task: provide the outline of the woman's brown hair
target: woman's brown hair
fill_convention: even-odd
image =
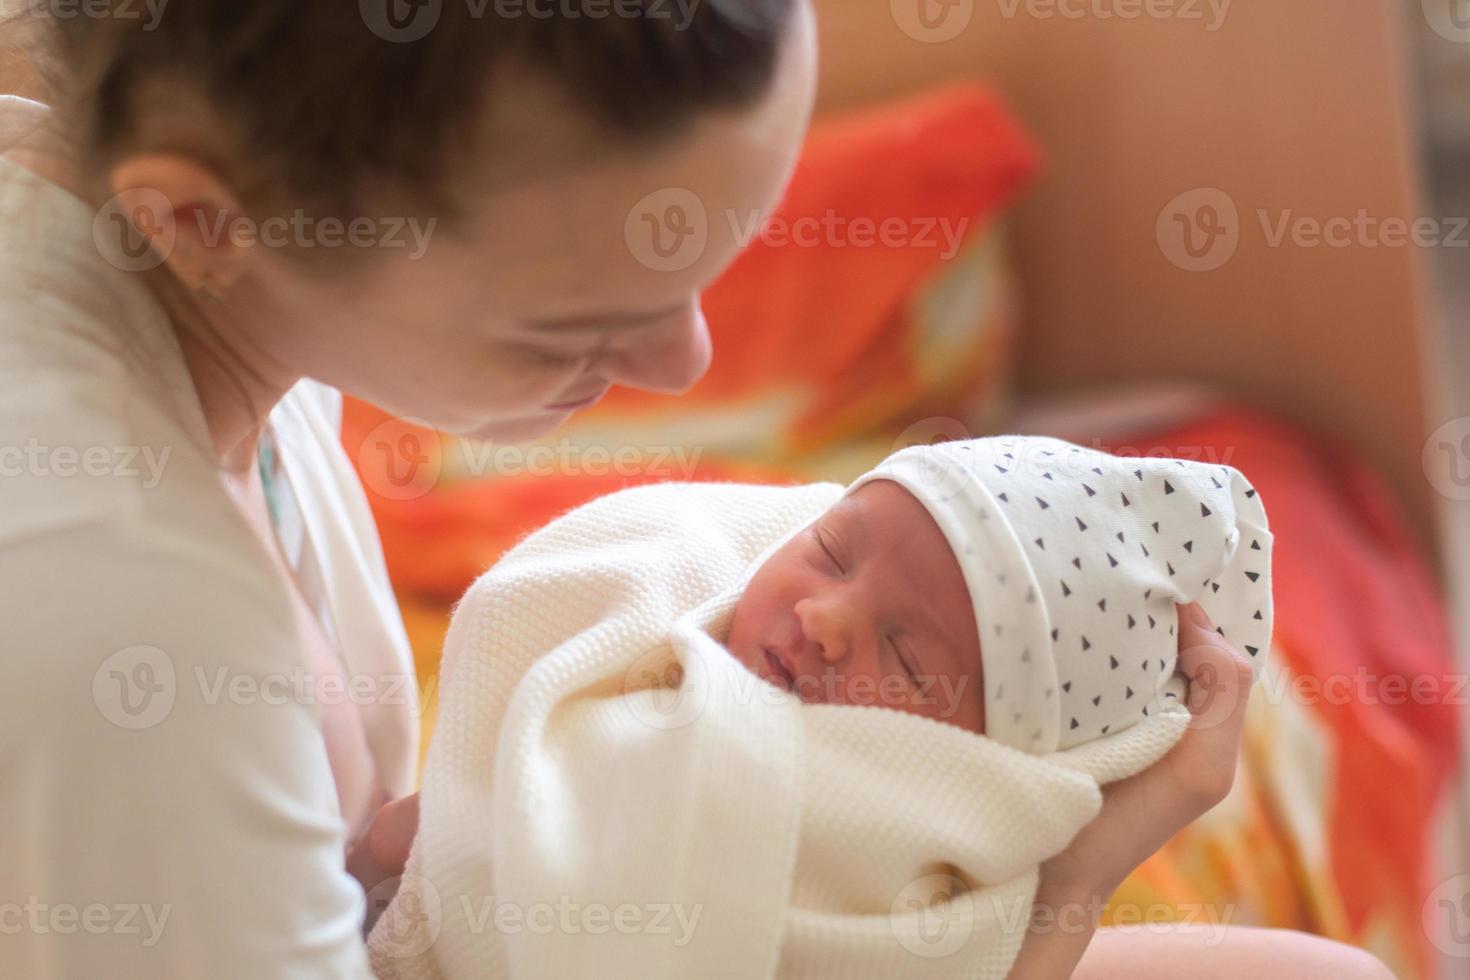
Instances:
[[[770,85],[795,0],[338,0],[95,0],[66,16],[54,16],[62,105],[88,160],[100,166],[128,149],[147,101],[178,87],[227,123],[239,143],[231,157],[247,160],[254,173],[227,175],[285,200],[340,212],[360,208],[370,188],[389,186],[427,206],[448,207],[444,189],[478,125],[489,88],[521,72],[526,84],[556,85],[611,140],[653,142],[677,134],[702,112],[751,104]]]

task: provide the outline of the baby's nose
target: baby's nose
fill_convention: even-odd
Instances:
[[[828,664],[837,664],[848,658],[850,650],[849,645],[841,635],[830,635],[817,642],[818,651],[823,660]]]
[[[840,609],[832,608],[830,604],[806,603],[798,605],[797,612],[802,631],[809,645],[815,648],[818,655],[826,664],[834,664],[845,660],[851,652],[850,631]]]

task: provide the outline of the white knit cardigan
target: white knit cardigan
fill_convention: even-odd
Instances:
[[[874,706],[804,705],[745,670],[721,645],[740,589],[763,558],[840,498],[841,487],[827,484],[796,488],[667,484],[624,491],[583,506],[527,538],[469,590],[456,611],[446,643],[439,715],[422,786],[420,829],[399,892],[370,935],[370,948],[379,976],[471,978],[801,978],[1005,977],[1024,937],[1041,861],[1059,852],[1100,809],[1099,784],[1136,773],[1164,755],[1182,733],[1189,716],[1177,706],[1114,736],[1057,755],[1031,756],[953,726]]]

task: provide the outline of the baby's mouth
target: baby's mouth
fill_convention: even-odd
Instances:
[[[769,648],[764,648],[763,652],[769,667],[773,675],[773,680],[790,692],[795,689],[795,676],[786,666],[782,660]]]

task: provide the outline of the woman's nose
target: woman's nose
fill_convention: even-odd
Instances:
[[[706,372],[710,364],[712,350],[707,323],[696,299],[691,299],[687,306],[671,316],[666,324],[649,331],[624,348],[607,352],[595,366],[596,373],[615,384],[660,393],[681,394],[689,390]]]
[[[837,602],[807,599],[798,603],[795,611],[802,631],[808,643],[815,647],[822,660],[829,664],[837,664],[847,659],[852,652],[851,625],[845,612]]]

